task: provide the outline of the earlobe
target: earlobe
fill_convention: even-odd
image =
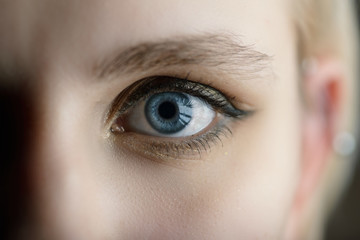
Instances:
[[[297,187],[292,207],[289,227],[287,235],[288,239],[298,239],[294,236],[301,236],[301,230],[307,227],[303,225],[306,224],[307,212],[316,195],[317,189],[324,173],[331,154],[333,152],[332,145],[334,137],[338,129],[339,116],[342,108],[343,84],[344,75],[340,63],[331,57],[323,58],[313,59],[306,64],[303,80],[303,93],[305,100],[303,108],[302,139],[302,149],[301,168]]]

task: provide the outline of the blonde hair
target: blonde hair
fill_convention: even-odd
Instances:
[[[350,0],[292,0],[294,15],[294,21],[298,36],[298,50],[299,64],[305,59],[315,57],[329,56],[334,57],[339,60],[344,71],[345,85],[343,95],[345,108],[341,114],[341,130],[348,131],[358,136],[357,121],[357,112],[355,108],[358,98],[357,92],[359,88],[357,81],[359,75],[358,70],[358,30],[356,24],[356,18],[354,2]],[[321,225],[319,229],[309,229],[318,224],[322,225],[326,220],[330,212],[338,202],[352,174],[355,162],[355,158],[339,161],[339,157],[334,154],[322,179],[321,185],[316,193],[311,207],[308,214],[308,222],[313,226],[305,226],[311,233],[310,239],[320,239],[322,235]],[[314,218],[317,223],[314,224]]]

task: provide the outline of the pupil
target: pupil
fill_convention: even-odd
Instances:
[[[193,117],[193,113],[190,98],[188,95],[176,92],[165,92],[152,95],[146,102],[144,109],[144,112],[146,119],[153,129],[159,133],[164,134],[172,134],[177,133],[184,129],[191,121]]]
[[[158,112],[159,116],[165,119],[171,119],[175,117],[177,113],[177,106],[173,103],[168,101],[164,101],[166,102],[161,103],[158,108]]]

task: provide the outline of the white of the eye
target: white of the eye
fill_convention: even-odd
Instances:
[[[183,130],[173,134],[163,134],[156,131],[148,122],[144,113],[145,101],[143,101],[134,107],[128,117],[129,124],[131,128],[136,130],[140,133],[156,136],[169,137],[184,137],[193,135],[198,133],[208,126],[212,122],[215,117],[215,111],[207,103],[200,99],[187,94],[187,96],[190,100],[192,104],[192,119]]]

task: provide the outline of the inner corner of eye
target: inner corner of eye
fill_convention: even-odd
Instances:
[[[123,133],[127,130],[125,130],[125,125],[123,119],[119,117],[120,118],[118,118],[111,124],[110,128],[110,132],[116,134]]]

